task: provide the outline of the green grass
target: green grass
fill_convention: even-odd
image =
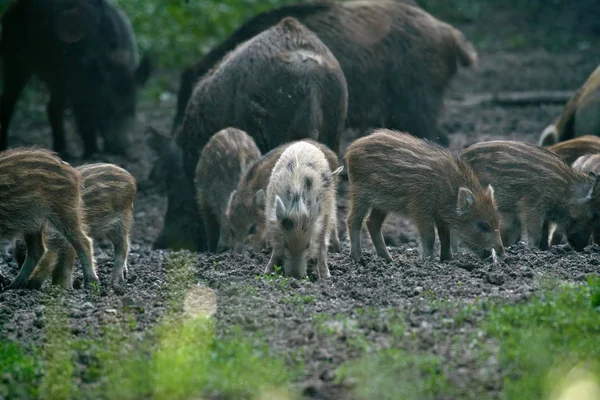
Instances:
[[[7,341],[0,341],[0,370],[2,375],[0,377],[0,398],[33,398],[37,396],[38,390],[36,385],[37,375],[40,368],[40,363],[38,359],[27,354],[19,344]]]

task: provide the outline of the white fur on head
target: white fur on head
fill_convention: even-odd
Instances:
[[[237,191],[238,190],[233,190],[230,194],[228,202],[225,213],[226,218],[230,218],[232,200]]]
[[[277,195],[275,197],[275,211],[274,220],[281,220],[284,218],[284,214],[286,210],[285,206],[281,198]]]
[[[464,187],[460,187],[459,189],[457,201],[457,213],[460,215],[464,215],[470,212],[472,206],[474,202],[474,196],[472,192],[468,189]]]

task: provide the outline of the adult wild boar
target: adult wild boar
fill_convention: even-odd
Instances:
[[[66,147],[64,135],[64,111],[67,104],[72,107],[78,130],[83,142],[84,156],[88,157],[97,151],[97,133],[104,137],[106,151],[125,152],[127,144],[127,135],[135,118],[138,88],[146,82],[150,74],[150,59],[146,54],[140,62],[134,33],[127,16],[120,10],[105,0],[86,1],[82,0],[17,0],[10,5],[2,19],[2,37],[0,41],[0,54],[2,58],[4,87],[0,101],[0,150],[7,149],[9,127],[15,106],[22,90],[32,76],[38,76],[47,86],[51,94],[47,112],[53,135],[54,150],[65,157]]]
[[[447,135],[438,127],[437,120],[443,108],[443,95],[456,72],[457,64],[477,68],[477,53],[462,33],[450,25],[435,18],[409,1],[385,0],[364,1],[355,0],[342,2],[319,2],[284,6],[258,14],[245,23],[194,65],[187,68],[181,75],[176,115],[174,119],[173,132],[181,123],[195,83],[221,60],[227,53],[246,40],[276,24],[284,17],[294,17],[317,35],[336,57],[342,68],[348,84],[348,126],[364,131],[372,127],[382,127],[409,132],[415,136],[431,139],[445,145],[448,141]]]
[[[580,88],[574,94],[565,106],[555,123],[551,124],[543,131],[539,141],[540,146],[546,146],[585,135],[593,135],[600,136],[600,64],[592,73]]]
[[[175,133],[176,141],[183,151],[185,173],[192,179],[201,150],[213,134],[221,129],[232,127],[245,131],[254,139],[262,154],[284,143],[310,137],[337,151],[347,112],[347,85],[338,61],[324,44],[309,30],[293,18],[284,18],[276,25],[240,45],[224,57],[221,62],[198,82],[188,103],[182,125]]]

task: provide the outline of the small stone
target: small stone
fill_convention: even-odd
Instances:
[[[333,381],[336,375],[334,371],[329,369],[326,370],[325,370],[320,374],[320,378],[322,381],[329,382]]]
[[[422,294],[423,290],[423,288],[419,286],[418,286],[414,288],[413,293],[414,296],[418,296],[418,295]]]
[[[81,309],[82,310],[86,310],[93,309],[94,307],[90,302],[86,302],[82,304]]]
[[[40,329],[44,327],[44,322],[43,318],[36,318],[33,325],[37,328]]]
[[[116,315],[117,314],[117,310],[115,309],[107,309],[106,308],[105,313],[110,314]]]
[[[485,278],[488,283],[495,285],[502,285],[505,281],[504,277],[501,273],[492,272],[487,274],[486,274]]]

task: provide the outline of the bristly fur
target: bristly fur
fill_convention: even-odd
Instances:
[[[325,155],[319,148],[305,141],[299,141],[286,148],[273,168],[267,188],[265,211],[267,237],[272,249],[271,257],[264,273],[272,273],[275,265],[282,261],[285,274],[300,279],[305,277],[307,272],[307,262],[316,257],[319,276],[323,279],[330,276],[327,264],[327,250],[331,233],[337,241],[336,196],[336,188],[330,184],[333,180],[333,175],[340,172],[341,167],[332,173]]]
[[[460,160],[456,154],[441,146],[405,133],[382,129],[378,129],[368,136],[359,139],[348,146],[345,157],[350,185],[350,207],[347,221],[351,244],[351,255],[357,262],[362,256],[360,231],[364,218],[370,210],[367,224],[372,241],[379,255],[388,260],[392,260],[382,238],[381,227],[388,213],[399,213],[410,217],[417,225],[423,245],[423,258],[432,257],[435,238],[434,225],[438,228],[441,244],[441,260],[451,259],[450,238],[458,238],[478,254],[483,255],[494,249],[500,253],[504,250],[498,233],[499,219],[492,188],[484,189],[470,167]],[[476,230],[477,225],[490,228],[484,232]]]
[[[81,174],[69,164],[63,161],[52,151],[36,148],[15,148],[0,153],[0,236],[11,238],[18,235],[24,235],[27,253],[24,263],[17,277],[9,287],[10,289],[23,287],[45,251],[42,238],[44,227],[48,224],[55,228],[75,249],[83,267],[85,286],[90,288],[93,282],[98,282],[92,255],[92,240],[86,235],[85,223],[83,219],[81,192]]]
[[[593,135],[586,135],[563,141],[546,148],[555,153],[568,164],[572,164],[576,159],[585,154],[600,153],[600,137]]]

